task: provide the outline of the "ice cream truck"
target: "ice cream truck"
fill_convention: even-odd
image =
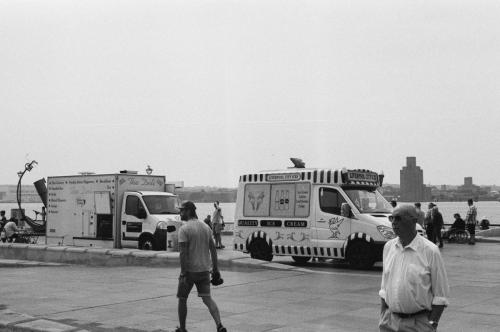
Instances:
[[[270,261],[274,255],[283,256],[291,256],[296,262],[305,263],[313,257],[345,260],[355,268],[368,268],[381,259],[384,243],[395,237],[389,217],[392,209],[390,205],[378,190],[383,181],[383,175],[366,169],[319,169],[294,167],[283,170],[265,171],[240,176],[238,188],[235,215],[234,250],[250,253],[252,258]]]
[[[179,222],[179,198],[171,192],[166,192],[166,188],[173,188],[167,184],[164,176],[152,175],[140,175],[136,172],[122,171],[115,174],[92,174],[68,176],[55,176],[47,178],[47,192],[48,198],[47,207],[46,244],[104,247],[109,248],[134,247],[146,250],[164,250],[166,246],[166,231],[168,226],[174,226]]]

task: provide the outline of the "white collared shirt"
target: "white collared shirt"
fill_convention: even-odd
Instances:
[[[385,244],[383,254],[383,272],[381,286],[379,294],[385,301],[392,312],[405,313],[411,314],[425,309],[431,310],[433,305],[448,305],[449,287],[443,260],[437,246],[420,235],[416,235],[410,244],[403,248],[399,238],[392,239]]]

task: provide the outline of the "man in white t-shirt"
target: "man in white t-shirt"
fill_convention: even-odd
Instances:
[[[217,332],[227,332],[226,328],[222,325],[218,308],[210,293],[210,285],[211,281],[210,274],[211,269],[215,280],[220,278],[220,273],[218,270],[217,254],[211,230],[204,222],[198,220],[194,203],[190,201],[184,201],[180,208],[180,212],[181,220],[186,222],[179,230],[178,238],[180,251],[181,272],[179,278],[179,282],[177,295],[178,299],[178,311],[180,327],[176,328],[176,332],[186,332],[187,299],[193,286],[196,285],[199,297],[201,297],[204,303],[208,308],[217,326]]]

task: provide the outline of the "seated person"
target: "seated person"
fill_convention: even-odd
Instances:
[[[205,224],[207,224],[210,228],[211,230],[213,227],[212,228],[211,215],[207,215],[207,216],[204,220]]]
[[[11,220],[6,223],[4,227],[4,229],[6,237],[7,242],[12,242],[16,239],[18,238],[18,231],[17,225],[15,220],[11,218]]]
[[[485,215],[481,220],[479,226],[480,230],[485,230],[489,229],[490,223],[488,219],[487,219]]]
[[[460,214],[456,213],[454,215],[455,220],[451,227],[446,231],[444,232],[443,237],[444,238],[449,238],[452,233],[458,230],[465,230],[465,221],[461,218]]]

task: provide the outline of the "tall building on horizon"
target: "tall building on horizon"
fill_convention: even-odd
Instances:
[[[414,202],[431,201],[431,195],[430,188],[424,185],[423,176],[423,171],[416,163],[416,157],[406,157],[406,165],[400,171],[400,200],[407,202]]]

